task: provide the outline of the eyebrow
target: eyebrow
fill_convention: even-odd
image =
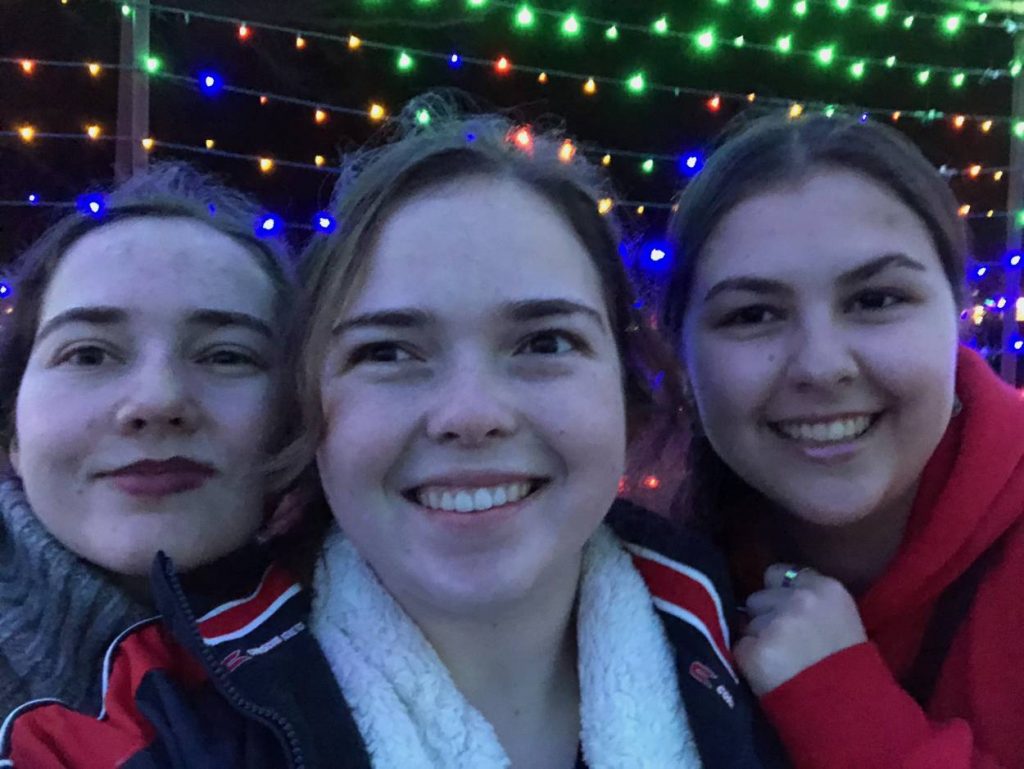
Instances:
[[[551,317],[581,315],[588,318],[605,330],[606,326],[603,315],[595,309],[582,303],[567,299],[533,299],[510,302],[502,306],[499,314],[515,322],[521,323]],[[337,336],[356,328],[376,327],[395,328],[421,328],[436,324],[437,320],[436,316],[423,310],[414,308],[400,308],[371,312],[341,319],[332,329],[332,335]]]
[[[902,253],[890,253],[874,258],[866,263],[841,274],[836,281],[842,285],[850,285],[865,281],[890,268],[902,268],[922,272],[926,271],[926,266]],[[713,286],[704,297],[705,302],[724,292],[732,290],[764,294],[789,294],[793,292],[787,284],[776,280],[747,276],[743,276],[723,280]]]
[[[36,343],[40,342],[59,328],[75,323],[82,323],[104,326],[112,326],[126,323],[130,315],[122,308],[101,306],[71,308],[52,317],[43,324],[36,336]],[[269,338],[274,338],[274,332],[266,322],[247,313],[232,311],[208,309],[202,309],[189,314],[186,322],[192,325],[214,328],[229,326],[242,326]]]

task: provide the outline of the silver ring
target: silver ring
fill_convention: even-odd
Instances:
[[[809,567],[799,567],[797,568],[790,568],[786,570],[782,578],[781,587],[785,589],[794,587],[796,581],[803,572],[811,570]]]

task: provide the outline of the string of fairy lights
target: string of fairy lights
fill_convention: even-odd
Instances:
[[[143,71],[166,82],[199,90],[208,95],[216,95],[222,92],[256,98],[263,106],[272,102],[298,106],[310,110],[312,121],[318,125],[327,125],[333,113],[360,116],[374,122],[382,122],[388,118],[387,107],[375,102],[364,108],[325,103],[297,97],[228,84],[216,73],[206,71],[193,78],[162,71],[152,64]],[[570,158],[577,150],[609,167],[615,157],[638,159],[637,169],[644,174],[654,173],[657,164],[671,164],[688,176],[695,174],[703,163],[702,153],[696,150],[681,155],[656,151],[606,147],[590,142],[575,143],[566,139],[565,152]],[[120,69],[118,65],[93,61],[81,62],[0,58],[0,63],[15,63],[25,73],[31,75],[40,67],[83,68],[93,77],[99,76],[104,69]],[[105,134],[102,124],[94,122],[86,125],[82,134],[44,133],[33,123],[21,123],[0,135],[20,138],[27,144],[38,138],[69,138],[82,136],[96,140]],[[290,160],[277,160],[268,156],[218,151],[223,156],[257,161],[266,172],[278,165],[321,171],[328,163],[323,155],[314,155],[312,163]],[[1005,166],[986,166],[976,163],[962,168],[941,165],[938,170],[947,178],[977,179],[988,175],[997,182],[1002,180],[1009,169]],[[968,116],[953,116],[952,126],[960,131],[966,124]],[[429,123],[432,118],[428,110],[422,109],[415,117],[420,124]],[[981,132],[988,133],[994,124],[987,119],[978,124]],[[805,111],[801,104],[798,109],[790,106],[790,115],[796,119]],[[208,137],[205,142],[206,150],[215,150],[216,140]],[[964,216],[970,213],[970,206],[965,203]],[[151,138],[145,138],[145,146],[156,141]],[[893,112],[892,119],[897,122],[901,116]],[[172,148],[172,143],[163,142],[163,147]],[[1014,125],[1013,131],[1016,136],[1019,129]],[[652,208],[658,204],[648,203]],[[991,219],[993,214],[985,213]]]
[[[1007,115],[949,113],[938,110],[892,109],[772,97],[653,82],[639,70],[624,77],[594,75],[529,64],[513,63],[506,54],[493,59],[396,45],[354,34],[338,35],[309,31],[149,3],[153,12],[232,25],[240,44],[252,44],[258,32],[293,36],[296,50],[304,51],[313,43],[338,44],[352,52],[367,50],[393,56],[396,73],[415,71],[419,60],[439,61],[454,69],[469,66],[491,68],[497,76],[530,75],[542,86],[556,78],[579,82],[581,95],[593,98],[603,87],[621,87],[631,94],[658,93],[685,94],[700,97],[708,111],[717,112],[724,102],[755,102],[786,107],[794,119],[809,110],[891,120],[946,121],[958,132],[974,124],[982,134],[1004,126],[1015,140],[1024,140],[1024,122]],[[858,81],[872,69],[912,70],[920,87],[945,74],[955,90],[972,80],[989,81],[1019,76],[1022,63],[1010,60],[1005,68],[960,67],[902,61],[893,56],[857,58],[833,45],[810,48],[796,47],[793,36],[784,35],[769,44],[741,36],[726,39],[713,29],[677,30],[668,16],[658,16],[647,25],[584,16],[505,0],[450,0],[473,10],[498,9],[516,14],[511,25],[520,32],[540,32],[549,27],[565,37],[583,37],[597,29],[609,43],[617,43],[620,35],[639,34],[693,43],[694,50],[712,53],[719,47],[748,48],[784,56],[812,58],[821,66],[847,65],[847,75]],[[390,118],[386,105],[376,102],[364,107],[329,104],[225,83],[218,73],[205,72],[196,77],[163,72],[163,60],[154,54],[135,67],[161,82],[197,89],[210,95],[222,92],[310,109],[314,123],[326,124],[332,114],[356,115],[379,123]],[[904,30],[920,29],[922,18],[937,22],[943,35],[954,38],[964,27],[974,26],[1016,33],[1016,19],[990,20],[984,12],[973,17],[895,10],[887,3],[860,4],[841,0],[798,0],[790,10],[799,19],[820,6],[836,13],[867,12],[879,25],[901,15]],[[143,138],[144,149],[209,155],[256,163],[263,174],[282,167],[332,173],[336,170],[319,154],[310,163],[220,149],[213,137],[202,145]],[[698,171],[703,159],[698,151],[684,155],[628,149],[612,149],[581,142],[578,148],[570,143],[563,148],[570,159],[577,150],[609,166],[614,155],[636,160],[641,173],[650,173],[669,161],[685,174]],[[30,144],[37,140],[118,140],[94,122],[81,133],[44,132],[26,123],[0,133],[0,137]],[[41,67],[83,68],[94,79],[107,70],[120,70],[120,65],[94,61],[66,61],[0,58],[0,64],[14,64],[28,77]],[[255,224],[261,234],[274,235],[286,227],[323,233],[336,225],[326,212],[318,212],[310,223],[288,223],[270,213]],[[0,206],[76,206],[88,215],[102,214],[102,199],[84,197],[74,201],[45,201],[34,191],[21,200],[0,200]],[[972,164],[963,168],[939,167],[947,178],[1003,180],[1007,167]],[[1007,311],[1007,299],[989,297],[964,314],[979,326],[991,315]],[[602,214],[617,208],[633,208],[641,216],[646,209],[670,209],[671,203],[659,201],[608,200],[598,203]],[[974,263],[968,277],[980,280],[994,269],[1020,269],[1021,254],[1011,254],[999,261]],[[1024,228],[1024,212],[974,211],[965,203],[959,214],[968,219],[1013,217]],[[749,0],[752,13],[767,15],[785,7],[767,0]],[[117,2],[123,15],[129,16],[145,2]],[[407,0],[410,4],[427,8],[441,3],[429,0]],[[1024,322],[1024,302],[1009,308]],[[1024,340],[1013,340],[1012,350],[1024,350]],[[707,0],[715,6],[730,5],[726,0]],[[652,251],[648,258],[663,258],[665,253]],[[748,0],[732,0],[736,6]]]
[[[793,0],[789,3],[771,0],[711,0],[710,6],[735,13],[737,8],[746,8],[752,16],[768,16],[787,13],[800,20],[820,11],[828,12],[833,18],[861,15],[866,19],[879,24],[898,22],[898,27],[908,31],[919,29],[922,21],[932,22],[932,29],[944,36],[954,36],[967,27],[995,29],[1014,35],[1020,26],[1020,20],[1007,14],[995,19],[989,11],[940,13],[934,11],[896,7],[890,2],[855,2],[851,0]],[[576,34],[581,23],[593,24],[606,30],[612,25],[619,29],[664,36],[670,30],[669,16],[661,14],[654,16],[649,25],[627,24],[611,20],[581,17],[573,12],[555,10],[513,0],[463,0],[466,8],[480,10],[492,7],[514,12],[513,22],[517,24],[529,24],[537,17],[547,17],[559,22],[560,31],[564,34]],[[438,0],[414,0],[414,5],[421,7],[438,6]]]
[[[718,48],[749,49],[809,60],[823,67],[830,67],[834,64],[846,64],[851,77],[858,80],[864,78],[870,63],[891,70],[912,70],[922,86],[933,72],[949,73],[951,87],[960,88],[971,75],[995,79],[1005,76],[1018,66],[1015,61],[1005,69],[977,68],[959,68],[915,62],[904,62],[894,52],[878,57],[843,52],[838,44],[831,42],[805,47],[798,45],[798,32],[787,31],[771,40],[761,41],[749,34],[726,35],[715,25],[685,30],[677,30],[667,14],[659,15],[646,25],[604,19],[505,0],[466,0],[467,7],[482,10],[494,5],[509,11],[512,27],[520,31],[534,31],[543,20],[551,20],[553,27],[562,38],[581,39],[589,32],[596,33],[608,43],[616,43],[626,31],[659,38],[674,39],[690,45],[699,53],[712,53]],[[921,26],[917,21],[927,19],[935,22],[932,27],[944,37],[954,38],[967,26],[990,27],[1013,33],[1017,28],[1016,20],[1006,19],[1000,24],[989,22],[987,12],[980,13],[972,19],[961,13],[940,14],[911,12],[903,14],[897,28],[909,31]],[[893,21],[896,15],[890,2],[876,2],[856,9],[865,11],[866,17],[880,26]],[[809,15],[812,5],[808,0],[797,0],[789,5],[794,20],[801,20]],[[756,15],[769,15],[776,7],[774,0],[750,0],[749,7]],[[856,8],[850,0],[834,0],[826,5],[833,14],[848,15]],[[728,0],[716,0],[715,5],[723,7],[734,5]],[[436,4],[419,0],[419,6]]]
[[[620,87],[635,95],[647,93],[714,95],[709,91],[678,84],[653,82],[644,70],[636,70],[619,77],[563,70],[555,67],[515,62],[505,53],[491,59],[467,56],[460,53],[399,46],[354,34],[346,35],[301,30],[294,27],[251,21],[235,17],[134,0],[105,0],[120,5],[122,14],[130,16],[136,8],[145,6],[154,12],[190,20],[194,18],[235,26],[240,42],[251,42],[257,30],[294,36],[296,48],[303,50],[313,41],[339,43],[351,49],[374,49],[394,54],[396,71],[408,73],[416,69],[419,59],[446,62],[455,69],[465,65],[491,67],[499,76],[519,73],[535,76],[542,85],[555,77],[579,82],[583,95],[594,96],[602,85]],[[844,67],[850,80],[862,82],[871,71],[908,71],[918,86],[925,87],[942,76],[947,76],[950,89],[962,89],[972,79],[990,81],[1020,76],[1024,63],[1013,59],[1004,67],[953,67],[936,63],[904,62],[895,53],[882,56],[855,56],[843,52],[835,42],[801,49],[794,33],[781,34],[769,41],[760,42],[745,35],[726,37],[710,26],[689,33],[672,30],[665,15],[654,22],[655,36],[684,38],[692,43],[695,54],[711,55],[721,48],[747,49],[766,52],[785,58],[806,58],[822,68]],[[561,26],[568,24],[571,36],[581,36],[585,24],[605,25],[607,20],[596,20],[570,13]],[[540,10],[524,4],[515,15],[522,18],[516,28],[526,30],[535,27]],[[622,30],[636,30],[638,25],[612,23],[604,28],[604,39],[614,42],[620,39]],[[473,0],[465,0],[471,9],[484,10],[488,5],[473,5]],[[722,98],[750,98],[745,94],[722,94]]]

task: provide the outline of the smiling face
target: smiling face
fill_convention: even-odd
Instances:
[[[576,585],[582,548],[611,505],[624,464],[625,424],[621,369],[597,272],[571,227],[546,201],[519,183],[474,177],[428,190],[403,204],[388,217],[374,243],[365,279],[338,317],[321,382],[327,433],[316,460],[334,517],[392,594],[415,616],[417,607],[463,615],[525,600],[557,583]]]
[[[261,471],[280,355],[274,327],[274,287],[251,253],[227,236],[192,220],[147,218],[114,223],[83,236],[66,253],[46,289],[35,343],[18,393],[13,461],[37,517],[60,542],[83,558],[125,576],[147,574],[155,552],[162,549],[185,569],[216,559],[245,543],[259,526],[264,506]]]
[[[869,178],[843,170],[823,169],[797,185],[766,192],[743,202],[722,219],[701,254],[683,329],[683,355],[704,429],[715,450],[746,482],[794,515],[812,523],[843,526],[909,503],[918,477],[949,423],[954,397],[957,315],[953,294],[927,229],[908,207]]]

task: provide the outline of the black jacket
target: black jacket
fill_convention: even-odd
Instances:
[[[225,603],[209,599],[210,585],[185,588],[167,557],[157,556],[152,575],[153,596],[161,615],[128,628],[112,645],[103,669],[104,708],[99,714],[77,713],[56,700],[25,703],[7,718],[0,732],[0,766],[21,769],[101,769],[114,766],[132,769],[371,769],[362,738],[326,660],[308,626],[311,598],[282,568],[244,552],[216,570],[235,587],[227,594],[244,596]],[[606,520],[626,545],[645,580],[676,656],[679,686],[697,748],[706,769],[751,769],[785,766],[774,738],[763,726],[752,695],[733,675],[724,620],[733,605],[717,555],[704,541],[628,504],[617,503]],[[225,595],[223,585],[212,593]]]

